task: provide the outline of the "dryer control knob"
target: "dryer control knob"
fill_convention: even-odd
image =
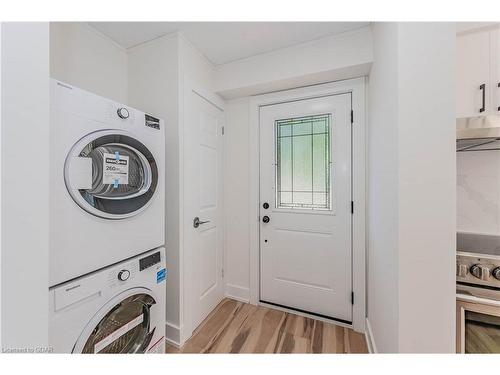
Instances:
[[[117,111],[118,116],[122,119],[127,119],[129,116],[129,111],[125,108],[119,108]]]
[[[130,276],[130,271],[126,270],[121,270],[118,274],[118,279],[121,281],[126,281]]]

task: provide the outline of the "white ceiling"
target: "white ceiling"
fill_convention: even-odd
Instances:
[[[368,25],[368,22],[89,22],[90,25],[125,48],[129,48],[164,35],[179,31],[204,54],[213,63],[217,65],[301,43],[359,28]]]

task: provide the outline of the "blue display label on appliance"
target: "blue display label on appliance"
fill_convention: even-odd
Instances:
[[[157,283],[159,283],[166,280],[167,274],[167,270],[164,268],[157,272]]]

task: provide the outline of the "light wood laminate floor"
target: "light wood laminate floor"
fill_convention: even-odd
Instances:
[[[180,349],[167,345],[167,353],[368,353],[364,335],[347,328],[281,311],[239,302],[229,299],[224,299],[196,330],[190,340]]]

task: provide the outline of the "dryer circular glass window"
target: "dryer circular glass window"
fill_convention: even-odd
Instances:
[[[83,138],[75,145],[66,159],[64,176],[68,191],[77,204],[88,212],[97,216],[108,219],[121,219],[135,215],[146,208],[154,194],[158,183],[158,171],[157,164],[152,154],[146,146],[125,132],[112,130],[93,133]]]
[[[115,305],[95,326],[83,346],[81,353],[145,353],[150,343],[154,333],[155,327],[151,332],[151,308],[156,302],[151,295],[143,293],[139,293],[126,298]]]

